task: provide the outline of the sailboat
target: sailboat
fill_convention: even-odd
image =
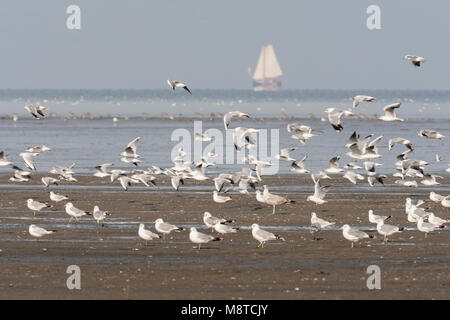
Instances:
[[[284,83],[281,77],[283,74],[272,45],[269,44],[262,47],[260,55],[258,61],[256,69],[252,77],[254,82],[253,83],[253,91],[274,91],[278,90],[283,87]]]

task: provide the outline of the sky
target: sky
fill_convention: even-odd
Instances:
[[[450,86],[450,0],[394,0],[297,1],[291,0],[229,0],[225,1],[207,0],[182,1],[136,0],[125,1],[105,0],[39,0],[2,0],[0,6],[0,34],[2,45],[0,52],[0,89],[12,88],[117,89],[166,89],[166,79],[174,79],[187,82],[191,89],[251,89],[252,81],[248,74],[249,66],[254,70],[262,44],[273,44],[284,74],[285,88],[290,89],[411,89],[448,90]],[[67,7],[73,3],[81,8],[81,30],[70,30],[66,27]],[[369,30],[365,24],[369,15],[365,12],[369,5],[378,5],[381,10],[381,30]],[[411,63],[403,60],[404,54],[417,54],[428,60],[421,68],[414,68]]]

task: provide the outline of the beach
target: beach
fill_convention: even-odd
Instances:
[[[448,194],[450,189],[450,176],[446,174],[439,188],[427,187],[407,188],[394,185],[392,178],[387,179],[385,186],[368,187],[367,182],[355,186],[340,177],[322,181],[331,188],[325,199],[329,202],[319,206],[305,200],[308,194],[313,194],[314,187],[309,175],[290,175],[263,176],[272,193],[283,195],[296,202],[278,207],[274,216],[271,207],[259,205],[253,193],[246,195],[231,193],[232,201],[219,205],[212,200],[212,182],[194,182],[190,180],[177,192],[171,189],[168,178],[157,179],[159,189],[133,186],[125,193],[117,182],[112,185],[108,180],[85,175],[77,177],[78,181],[45,188],[36,174],[30,182],[19,184],[7,183],[8,175],[0,175],[0,258],[2,269],[0,276],[0,299],[447,299],[450,293],[449,255],[450,233],[448,228],[429,234],[427,238],[411,223],[407,222],[405,211],[405,197],[427,200],[426,205],[437,215],[448,220],[449,210],[428,200],[430,191]],[[153,222],[158,218],[185,228],[196,227],[203,233],[219,236],[203,224],[202,217],[205,211],[235,221],[232,225],[241,228],[237,233],[224,235],[221,241],[208,243],[199,250],[189,240],[189,231],[174,232],[164,239],[152,240],[146,247],[137,234],[139,222],[155,232]],[[90,216],[81,219],[79,223],[69,223],[63,205],[52,203],[52,207],[34,215],[26,206],[26,198],[49,202],[48,195],[50,190],[66,195],[77,208],[92,211],[94,204],[111,213],[102,227]],[[404,232],[393,235],[385,245],[374,225],[369,223],[367,216],[371,208],[376,214],[391,215],[390,224],[406,227]],[[354,249],[342,235],[341,225],[346,224],[360,228],[376,237],[356,243]],[[257,222],[262,228],[280,235],[285,239],[269,242],[261,249],[251,235],[250,226]],[[311,212],[337,224],[315,236],[320,240],[314,240],[309,230]],[[81,289],[69,290],[66,285],[69,265],[78,265],[81,271]],[[381,273],[381,289],[369,290],[367,286],[367,268],[372,265],[379,266]],[[40,239],[38,243],[27,233],[30,223],[58,232]]]

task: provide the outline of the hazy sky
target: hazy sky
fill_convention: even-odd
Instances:
[[[185,81],[193,88],[227,88],[247,89],[251,87],[251,80],[247,72],[248,67],[255,68],[261,45],[269,43],[273,44],[284,74],[286,89],[303,88],[346,89],[368,88],[379,89],[450,89],[450,1],[396,0],[295,1],[233,0],[222,1],[208,0],[179,1],[133,0],[128,1],[94,0],[62,1],[46,0],[34,1],[2,0],[0,6],[0,34],[2,46],[0,52],[0,88],[165,88],[168,77]],[[71,3],[81,6],[81,30],[68,30],[66,26],[66,9]],[[373,3],[381,7],[381,30],[368,30],[366,8]],[[417,54],[429,59],[420,69],[401,59],[405,54]]]

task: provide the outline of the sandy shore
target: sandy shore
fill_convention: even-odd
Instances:
[[[106,179],[79,176],[79,183],[44,188],[37,177],[30,183],[13,185],[7,182],[7,176],[0,176],[0,258],[2,270],[0,274],[0,299],[404,299],[448,299],[450,295],[450,233],[448,228],[430,235],[425,239],[423,234],[415,229],[415,225],[407,222],[404,207],[406,197],[426,200],[431,190],[446,195],[450,193],[450,177],[446,176],[439,188],[425,187],[414,189],[395,186],[390,179],[386,186],[367,187],[367,182],[360,189],[339,178],[328,182],[332,187],[327,197],[328,203],[318,206],[306,201],[306,196],[314,191],[310,177],[286,176],[265,177],[264,181],[274,193],[286,195],[297,203],[279,207],[275,216],[270,207],[260,207],[253,195],[232,194],[233,201],[220,206],[213,202],[210,183],[196,183],[189,181],[178,193],[171,190],[167,179],[160,182],[160,189],[133,187],[125,193],[118,184],[111,185]],[[164,240],[152,241],[147,248],[137,236],[138,223],[144,223],[154,231],[152,222],[160,216],[167,221],[184,227],[203,226],[202,213],[209,210],[213,215],[232,218],[241,229],[236,234],[224,236],[223,241],[211,243],[198,251],[189,240],[187,231],[172,234]],[[34,216],[25,203],[28,198],[49,202],[48,193],[50,189],[69,196],[76,207],[90,211],[95,204],[112,214],[103,227],[98,227],[91,217],[82,219],[78,224],[70,224],[61,204]],[[346,223],[368,229],[376,238],[360,242],[352,249],[338,228],[320,233],[321,240],[314,240],[308,230],[311,211],[341,226]],[[370,208],[376,213],[392,215],[391,223],[409,228],[402,233],[394,235],[386,246],[366,217]],[[253,223],[258,223],[283,236],[287,240],[269,243],[264,249],[258,249],[248,227]],[[68,290],[66,267],[77,264],[81,269],[81,290]],[[378,265],[381,270],[381,290],[368,290],[366,268],[371,265]],[[59,232],[41,239],[37,244],[27,231],[31,223]],[[439,216],[450,220],[450,210],[428,201],[427,205]],[[208,228],[199,230],[214,235]]]

